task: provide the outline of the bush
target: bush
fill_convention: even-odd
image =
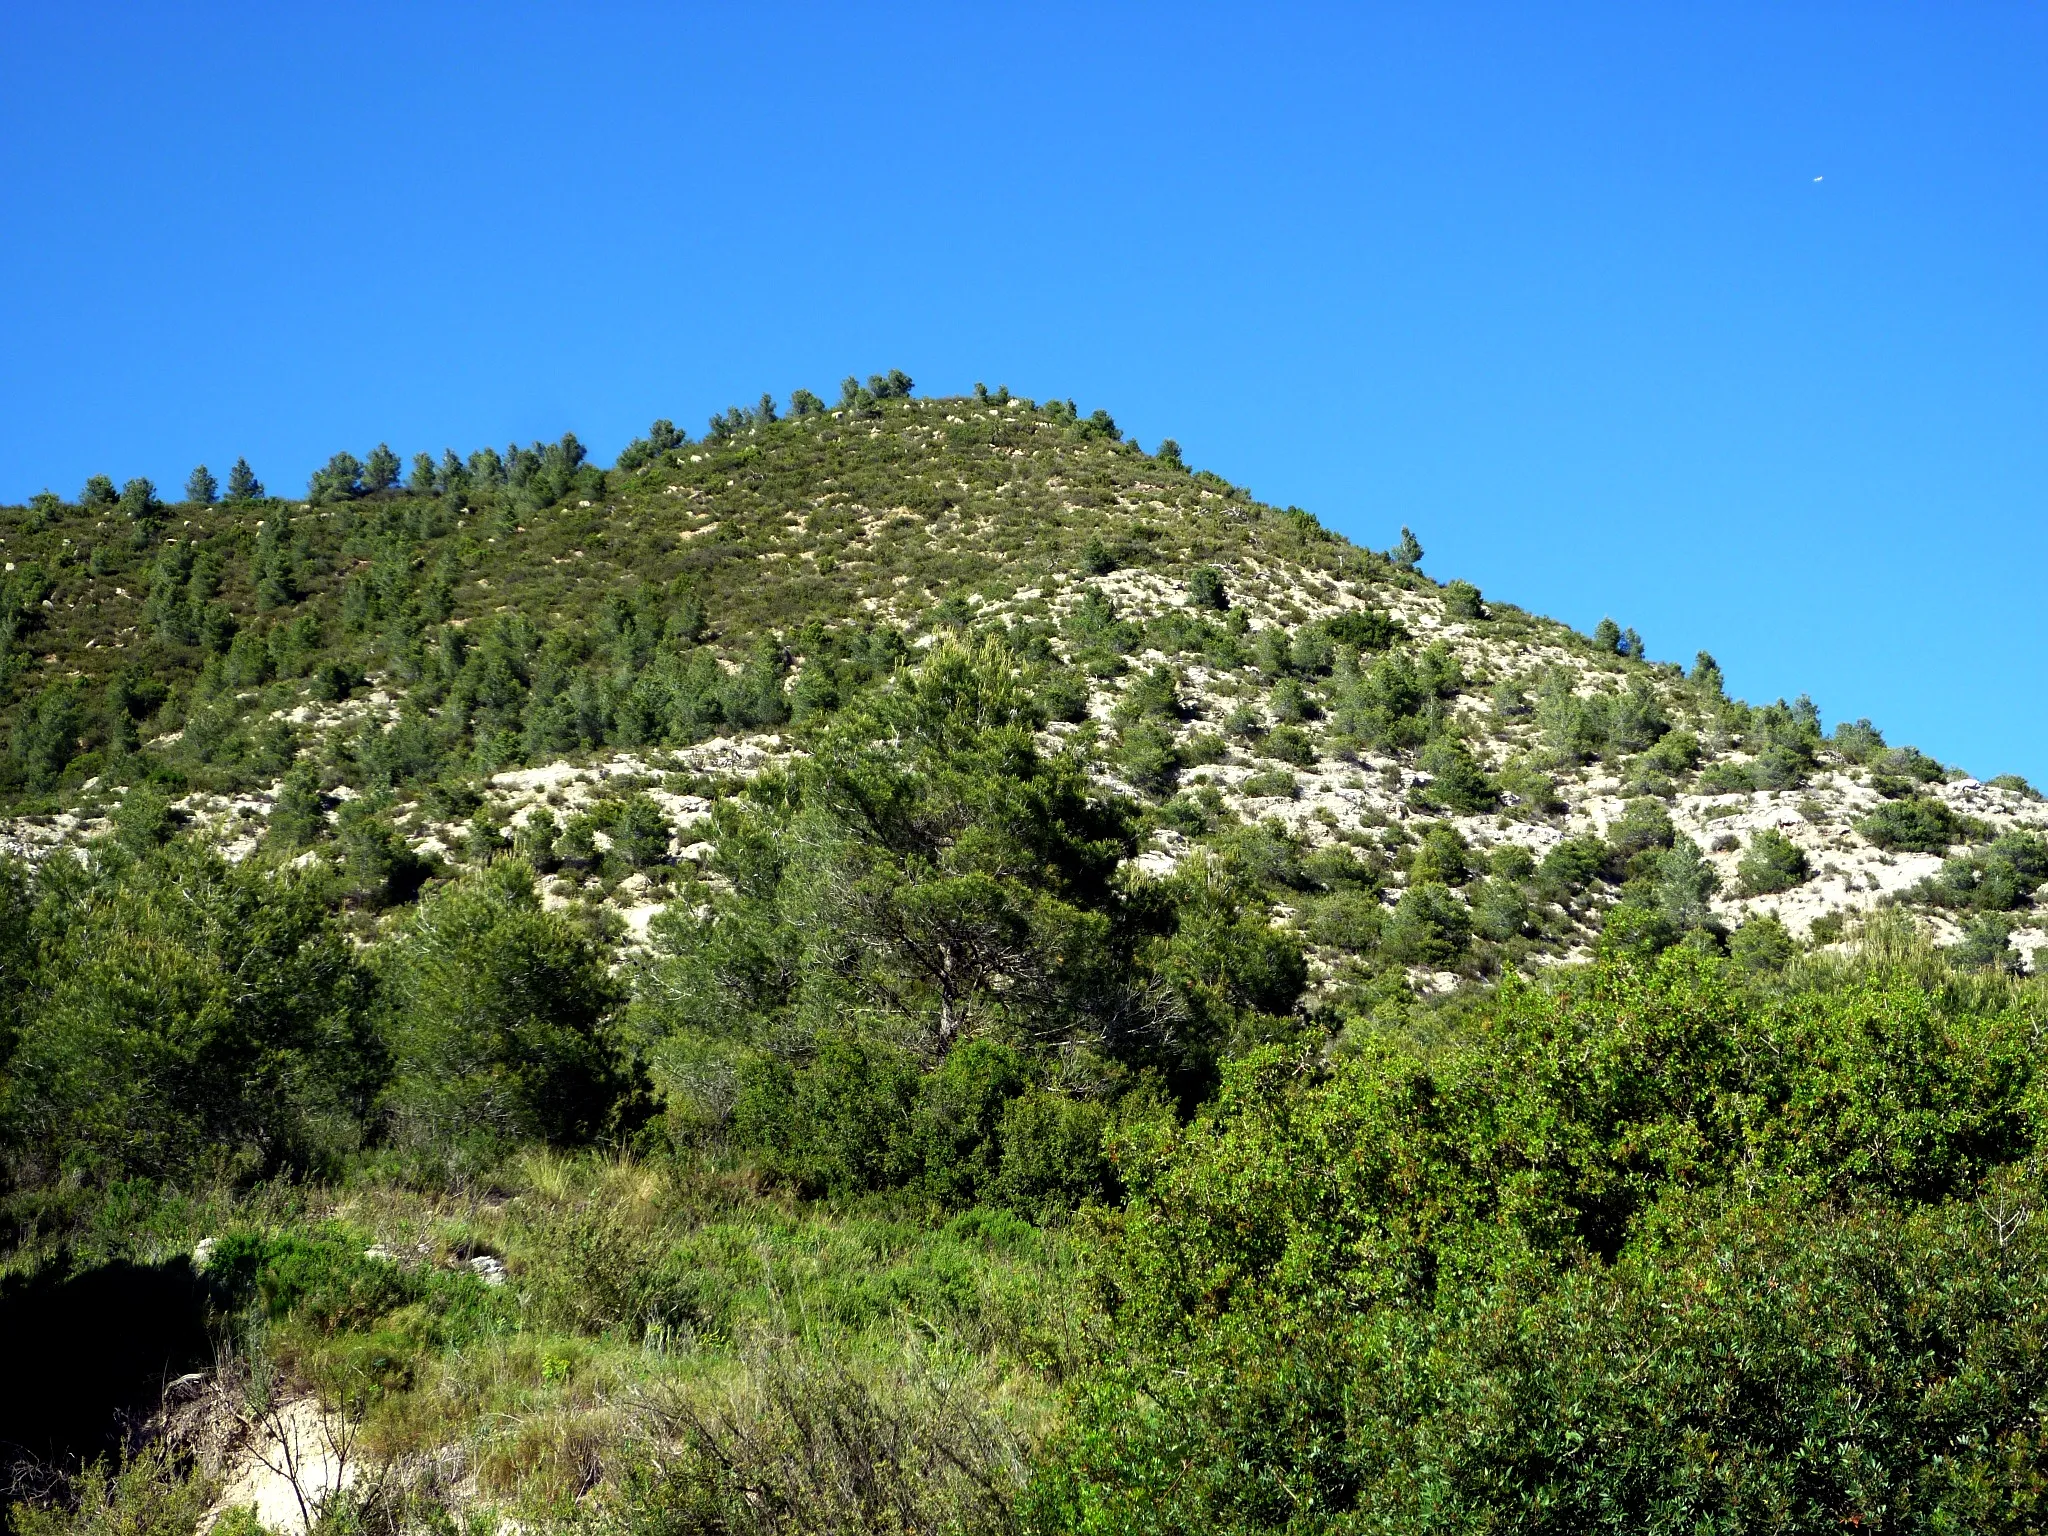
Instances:
[[[1425,882],[1405,889],[1383,931],[1382,951],[1387,958],[1401,964],[1439,969],[1451,967],[1462,957],[1471,936],[1471,922],[1466,907],[1443,883]]]
[[[1736,965],[1749,972],[1771,972],[1781,970],[1798,952],[1797,944],[1781,920],[1773,913],[1757,913],[1739,926],[1729,940],[1729,956]]]
[[[542,911],[532,889],[533,871],[522,860],[504,859],[453,884],[428,899],[382,960],[393,1003],[388,1030],[397,1071],[387,1097],[399,1141],[426,1150],[491,1158],[521,1139],[572,1145],[622,1130],[635,1082],[612,1031],[611,1014],[622,998],[600,951],[559,915]]]
[[[53,919],[0,1101],[0,1111],[20,1160],[39,1177],[65,1168],[93,1178],[142,1174],[171,1180],[201,1171],[243,1176],[322,1168],[353,1147],[382,1075],[384,1059],[370,1028],[370,978],[327,909],[315,879],[226,863],[211,851],[174,844],[157,854],[89,869],[76,896],[45,915]]]
[[[1960,818],[1943,802],[1926,796],[1913,796],[1883,804],[1856,824],[1858,832],[1876,847],[1886,851],[1943,852],[1964,835]]]
[[[1540,988],[1510,982],[1467,1043],[1423,1059],[1370,1045],[1335,1063],[1277,1048],[1234,1062],[1217,1102],[1180,1136],[1132,1135],[1117,1143],[1129,1204],[1103,1225],[1097,1262],[1119,1349],[1094,1362],[1026,1504],[1035,1531],[1573,1530],[1578,1531],[1821,1529],[1878,1507],[1926,1513],[1911,1528],[2022,1529],[2032,1507],[2032,1407],[2026,1394],[1988,1386],[2048,1344],[2048,1243],[2024,1219],[2032,1024],[2020,1010],[1979,1016],[1947,1006],[1904,977],[1794,995],[1742,988],[1723,964],[1683,953],[1652,966],[1604,963]],[[1931,1392],[1927,1360],[1949,1362]]]
[[[1424,792],[1431,802],[1449,811],[1470,814],[1490,809],[1499,799],[1498,793],[1467,747],[1453,736],[1439,736],[1423,749],[1417,760],[1418,767],[1432,777]]]
[[[1477,586],[1462,580],[1452,580],[1444,589],[1444,602],[1447,615],[1453,618],[1475,621],[1486,617],[1480,590]]]
[[[1806,853],[1779,831],[1765,827],[1754,834],[1743,857],[1738,863],[1737,876],[1743,895],[1752,896],[1781,892],[1802,884],[1810,875],[1810,865]]]
[[[1298,726],[1281,725],[1268,732],[1261,746],[1262,754],[1302,768],[1312,767],[1316,760],[1316,749],[1312,737]]]
[[[1299,794],[1299,785],[1294,773],[1287,768],[1276,766],[1250,774],[1237,786],[1240,794],[1252,798],[1275,798],[1296,799]]]
[[[1201,566],[1194,571],[1189,582],[1190,601],[1197,607],[1217,611],[1226,610],[1230,604],[1222,573],[1213,566]]]

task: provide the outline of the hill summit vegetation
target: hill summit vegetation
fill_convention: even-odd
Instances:
[[[179,503],[132,477],[0,511],[0,1323],[54,1388],[0,1409],[13,1530],[219,1529],[1032,1532],[2035,1530],[2042,1522],[2048,1238],[2041,1209],[2048,807],[2018,778],[1979,782],[1811,703],[1733,700],[1711,656],[1667,664],[1612,619],[1587,636],[1425,571],[1414,532],[1375,552],[1122,433],[1108,413],[991,392],[927,401],[896,372],[721,412],[695,440],[664,419],[602,469],[575,439],[458,454],[337,453],[295,498],[270,496],[248,463],[192,472]]]

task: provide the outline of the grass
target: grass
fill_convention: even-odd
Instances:
[[[991,1519],[1056,1418],[1059,1386],[1096,1345],[1070,1239],[1001,1211],[972,1210],[946,1221],[880,1205],[797,1204],[761,1190],[742,1170],[534,1150],[475,1190],[424,1192],[367,1165],[343,1185],[165,1197],[135,1185],[14,1252],[15,1268],[184,1252],[214,1237],[212,1274],[250,1272],[223,1338],[286,1398],[310,1391],[353,1422],[388,1509],[457,1520],[482,1507],[545,1522],[693,1500],[735,1500],[734,1467],[755,1461],[748,1486],[781,1479],[793,1519],[851,1518],[841,1504],[876,1498],[972,1505]],[[882,1437],[893,1457],[859,1469],[837,1464],[833,1424]],[[488,1286],[467,1261],[484,1256],[504,1265],[503,1286]],[[119,1473],[87,1499],[142,1498]],[[148,1505],[186,1509],[158,1486],[182,1468],[157,1472]]]

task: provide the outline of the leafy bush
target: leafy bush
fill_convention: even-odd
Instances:
[[[1238,789],[1241,794],[1253,798],[1278,798],[1293,799],[1299,796],[1299,784],[1293,772],[1284,767],[1275,766],[1253,773],[1240,782]]]
[[[1961,819],[1943,802],[1931,797],[1913,796],[1883,804],[1856,824],[1857,831],[1876,847],[1887,851],[1942,852],[1964,835]]]
[[[1782,1520],[1818,1526],[1878,1507],[1929,1511],[1928,1528],[1999,1526],[2031,1506],[2029,1398],[1998,1385],[1956,1394],[1957,1379],[1991,1383],[2040,1350],[2037,1324],[1990,1321],[2048,1316],[2048,1243],[2024,1221],[1995,1228],[1974,1196],[2029,1152],[2027,1022],[2021,1014],[1959,1015],[1908,981],[1870,982],[1785,999],[1741,990],[1720,964],[1683,954],[1649,967],[1607,964],[1543,989],[1510,983],[1473,1042],[1426,1062],[1378,1048],[1329,1065],[1276,1048],[1234,1064],[1217,1103],[1183,1134],[1134,1134],[1119,1145],[1131,1202],[1101,1224],[1101,1283],[1121,1346],[1092,1369],[1026,1507],[1033,1530],[1661,1529],[1747,1531]],[[1955,1364],[1936,1392],[1924,1372],[1929,1349]],[[1841,1394],[1843,1360],[1855,1361],[1857,1396]]]
[[[1738,864],[1737,875],[1743,894],[1753,896],[1785,891],[1803,883],[1810,875],[1810,864],[1804,851],[1777,829],[1763,828],[1754,834],[1744,855]]]
[[[1221,572],[1212,566],[1201,566],[1192,573],[1189,583],[1190,601],[1199,608],[1221,611],[1229,607],[1229,599]]]
[[[1417,766],[1432,777],[1424,792],[1429,800],[1449,811],[1470,814],[1489,809],[1500,799],[1498,793],[1467,747],[1453,736],[1439,736],[1423,748],[1417,759]]]
[[[393,1003],[388,1029],[396,1070],[387,1098],[400,1142],[425,1150],[491,1158],[521,1139],[573,1145],[621,1129],[634,1082],[611,1027],[611,1014],[622,998],[595,946],[561,917],[541,910],[529,865],[508,858],[463,878],[423,902],[382,960]]]
[[[170,1178],[207,1170],[243,1175],[325,1167],[353,1146],[384,1067],[369,1025],[369,978],[330,914],[315,879],[225,863],[216,854],[175,844],[152,857],[96,865],[78,874],[47,870],[54,922],[42,937],[42,958],[23,990],[24,1015],[0,1105],[21,1174],[48,1177],[60,1168],[98,1178],[140,1173]]]
[[[1464,953],[1471,934],[1471,918],[1464,904],[1442,883],[1424,881],[1405,890],[1383,929],[1382,954],[1397,963],[1441,969],[1454,965]]]

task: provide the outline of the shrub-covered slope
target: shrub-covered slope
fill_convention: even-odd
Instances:
[[[458,863],[473,836],[520,831],[537,811],[605,851],[621,788],[648,790],[676,851],[693,845],[719,779],[801,750],[805,735],[942,633],[1002,630],[1030,674],[1048,732],[1150,808],[1147,859],[1159,866],[1218,836],[1277,844],[1253,861],[1324,969],[1399,961],[1415,976],[1492,975],[1503,962],[1579,951],[1621,897],[1652,948],[1704,927],[1715,944],[1760,912],[1801,940],[1835,940],[1844,920],[1883,901],[1915,904],[1942,938],[2018,966],[2042,940],[2032,894],[2048,875],[2042,803],[2017,779],[1978,785],[1858,721],[1828,732],[1807,702],[1750,707],[1725,697],[1712,659],[1654,664],[1636,634],[1606,623],[1590,638],[1419,570],[1420,546],[1366,552],[1179,459],[1125,442],[1107,415],[995,396],[921,402],[881,377],[830,412],[799,392],[797,414],[728,412],[699,443],[660,423],[605,472],[573,440],[417,463],[401,486],[393,457],[337,458],[300,499],[161,504],[143,482],[0,513],[0,689],[10,841],[22,852],[88,835],[138,781],[249,846],[278,804],[333,821],[339,796],[358,795],[418,853]],[[674,883],[667,845],[653,858],[569,861],[577,894],[640,931]],[[1334,847],[1356,856],[1335,881],[1305,867]]]
[[[2042,1081],[2044,806],[2020,781],[1976,782],[1807,703],[1732,701],[1710,656],[1664,665],[1612,622],[1588,637],[1422,571],[1418,542],[1365,552],[1062,403],[914,399],[901,375],[718,418],[700,443],[662,423],[602,471],[573,442],[439,461],[336,457],[298,501],[264,498],[237,465],[233,500],[164,505],[141,482],[1,512],[6,848],[0,856],[0,1336],[36,1339],[66,1389],[0,1417],[5,1522],[22,1531],[560,1529],[714,1531],[2033,1530],[2048,1477]]]

